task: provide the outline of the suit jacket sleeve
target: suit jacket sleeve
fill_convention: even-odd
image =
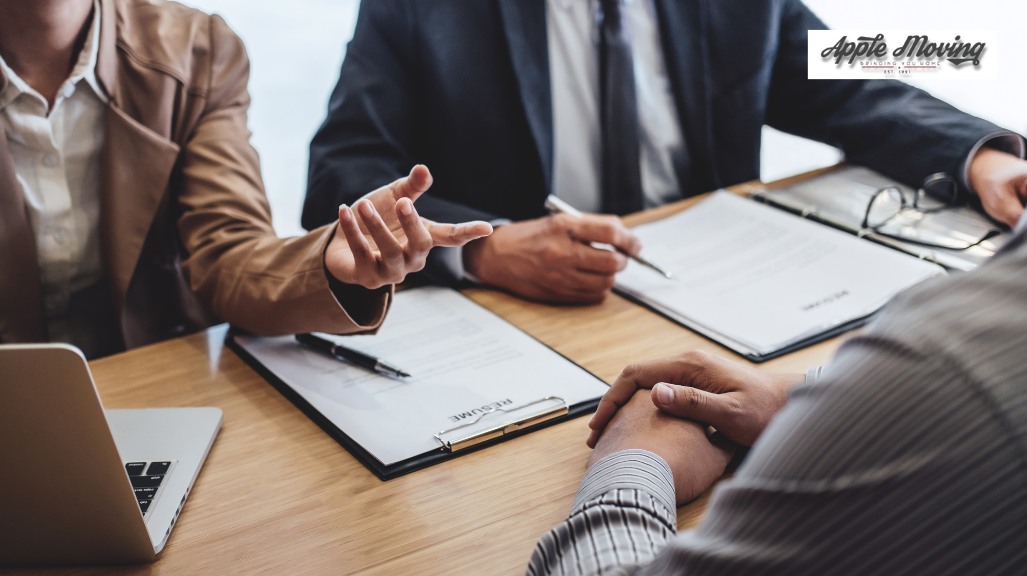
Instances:
[[[339,204],[352,204],[366,193],[407,174],[419,160],[415,152],[419,95],[416,53],[416,36],[412,16],[403,3],[392,0],[377,0],[361,3],[354,36],[348,47],[338,83],[330,99],[328,117],[311,142],[308,187],[301,223],[309,230],[335,219]],[[430,191],[417,200],[416,207],[421,216],[440,222],[492,221],[496,215],[434,196]]]
[[[766,123],[780,130],[826,143],[841,148],[850,162],[866,166],[912,186],[919,186],[925,177],[937,172],[944,172],[963,181],[965,161],[981,142],[1012,133],[982,119],[966,114],[923,91],[896,80],[808,80],[807,47],[809,30],[828,29],[800,0],[789,0],[782,4],[780,42],[772,76]],[[1003,140],[994,140],[1000,148]],[[1018,155],[1018,150],[1006,150]]]
[[[392,287],[374,291],[333,281],[324,266],[324,252],[336,229],[329,224],[300,237],[279,239],[272,228],[270,209],[263,189],[257,152],[250,146],[247,125],[249,63],[242,43],[220,17],[211,17],[211,78],[207,106],[182,151],[178,206],[181,213],[178,219],[179,235],[186,255],[182,265],[191,289],[219,318],[255,333],[268,335],[315,331],[341,334],[375,330],[380,325],[391,301]]]

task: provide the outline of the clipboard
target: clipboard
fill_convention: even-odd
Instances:
[[[504,423],[503,428],[517,427],[508,431],[504,430],[500,433],[490,428],[488,434],[480,434],[455,442],[456,446],[448,448],[441,445],[436,450],[390,465],[383,464],[369,452],[346,434],[294,390],[259,362],[235,341],[234,333],[230,333],[226,340],[227,345],[249,366],[317,425],[330,437],[337,442],[377,477],[384,482],[440,463],[493,446],[511,439],[592,413],[596,410],[600,399],[564,407],[561,413],[542,419],[528,417],[529,422],[516,421]]]
[[[300,393],[240,344],[238,337],[250,338],[247,333],[233,329],[226,339],[226,345],[287,399],[382,481],[390,480],[457,457],[491,447],[501,442],[587,414],[594,413],[602,394],[588,400],[569,404],[563,397],[554,394],[477,410],[477,418],[433,430],[428,439],[437,447],[408,458],[386,464],[352,436],[347,433]],[[592,378],[604,392],[608,386],[602,380],[527,334],[517,330],[532,346],[543,347],[551,359],[566,362],[567,369],[579,373],[587,391]],[[474,426],[487,417],[487,427]],[[509,418],[500,417],[506,412],[516,413]]]

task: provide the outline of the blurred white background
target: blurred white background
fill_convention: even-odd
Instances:
[[[309,141],[326,115],[328,97],[336,82],[347,42],[352,35],[359,0],[292,0],[284,1],[224,0],[184,0],[185,4],[222,15],[247,45],[252,64],[250,87],[253,101],[249,119],[254,145],[261,154],[263,173],[279,236],[289,236],[304,233],[298,221],[306,186]],[[832,28],[857,29],[931,29],[998,30],[1001,56],[998,80],[914,80],[910,82],[966,111],[1022,133],[1027,133],[1027,65],[1019,54],[1020,33],[1027,20],[1027,3],[1022,0],[977,0],[970,5],[963,0],[864,0],[855,4],[833,0],[806,0],[807,4]],[[771,180],[835,163],[840,156],[836,149],[764,128],[761,178]]]

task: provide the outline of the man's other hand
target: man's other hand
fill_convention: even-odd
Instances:
[[[699,351],[691,351],[669,358],[656,360],[627,367],[603,397],[589,425],[592,430],[587,445],[594,447],[607,432],[608,425],[640,389],[652,389],[652,403],[664,413],[709,424],[730,440],[745,446],[751,446],[786,402],[790,388],[804,379],[803,375],[767,373],[744,364]]]
[[[997,220],[1014,228],[1024,213],[1024,207],[1027,202],[1027,162],[1007,153],[986,147],[979,150],[969,166],[969,184],[978,195],[986,212]]]
[[[667,462],[673,474],[677,504],[687,502],[699,496],[723,473],[733,454],[732,447],[715,445],[707,439],[703,425],[664,414],[654,407],[648,390],[637,390],[611,420],[590,459],[589,467],[605,456],[627,449],[643,449],[655,453]]]
[[[426,167],[419,165],[414,167],[409,175],[366,195],[355,203],[355,209],[340,205],[337,230],[325,253],[325,265],[331,275],[341,282],[375,289],[384,285],[402,282],[407,274],[421,270],[431,248],[437,246],[461,246],[472,240],[486,236],[493,231],[488,222],[471,222],[460,224],[439,224],[419,216],[412,203],[431,186],[432,178]]]
[[[521,296],[540,301],[587,303],[601,302],[611,291],[614,285],[614,276],[627,265],[627,258],[619,252],[594,247],[589,244],[593,242],[619,247],[631,255],[641,251],[641,243],[617,216],[587,215],[580,217],[559,214],[538,219],[505,225],[498,228],[492,236],[470,244],[464,250],[465,268],[483,283],[508,290]]]

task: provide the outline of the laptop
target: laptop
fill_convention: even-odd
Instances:
[[[146,563],[156,560],[165,545],[220,428],[223,414],[218,408],[176,408],[104,410],[85,358],[77,348],[62,344],[27,345],[0,345],[0,566]]]

